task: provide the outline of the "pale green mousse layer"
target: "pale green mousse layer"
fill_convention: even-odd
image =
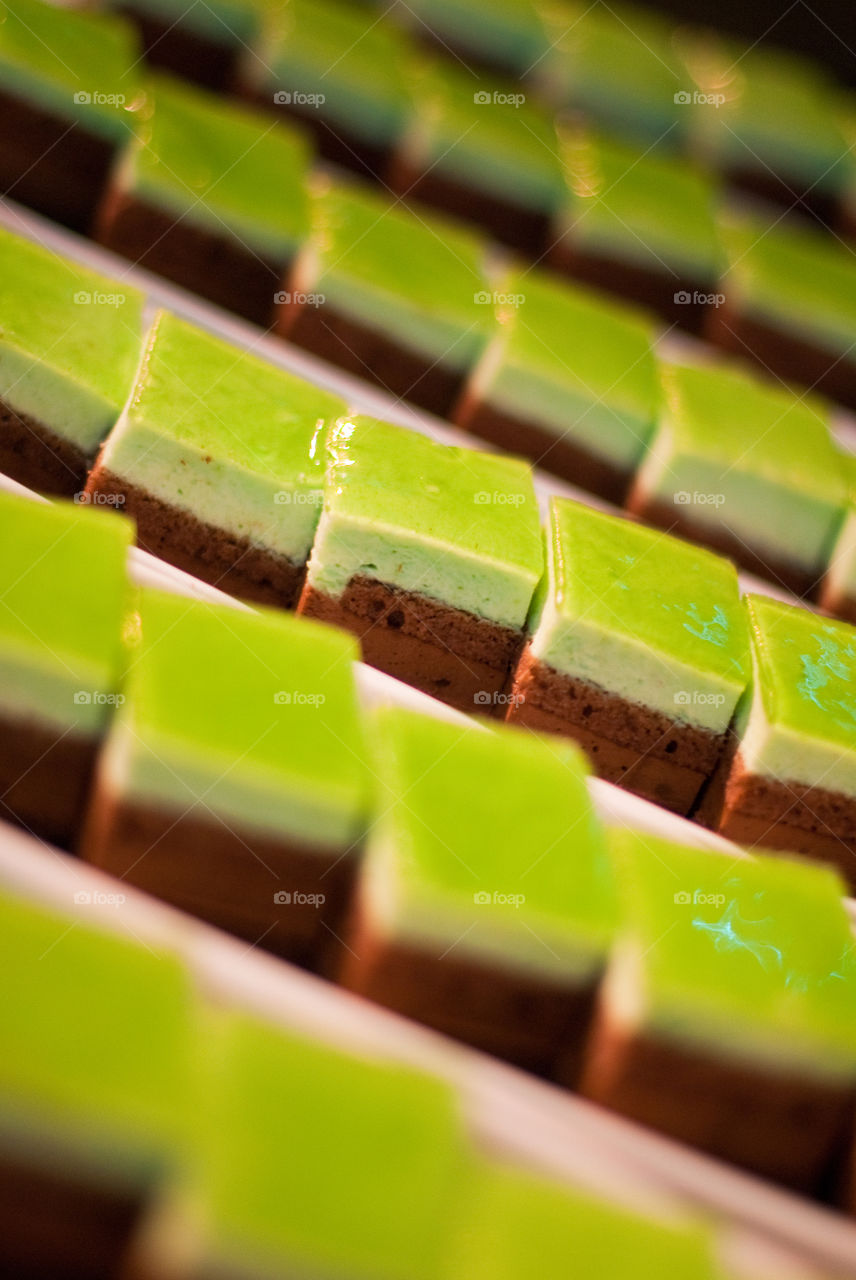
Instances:
[[[562,169],[558,156],[558,141],[551,114],[526,103],[526,95],[515,91],[521,86],[474,75],[450,61],[436,61],[426,64],[414,79],[412,117],[403,145],[405,157],[421,171],[495,197],[502,201],[547,214],[558,208],[565,190]]]
[[[361,416],[342,419],[331,427],[326,441],[327,463],[323,510],[308,567],[308,582],[317,590],[338,598],[353,577],[362,576],[429,597],[502,626],[522,629],[543,565],[541,530],[530,468],[520,460],[435,443],[417,432]]]
[[[225,1021],[206,1056],[199,1107],[196,1152],[165,1210],[159,1233],[167,1255],[178,1231],[182,1256],[191,1258],[194,1274],[255,1276],[381,1277],[385,1280],[438,1280],[443,1273],[447,1233],[438,1227],[455,1214],[462,1176],[464,1138],[456,1098],[446,1083],[408,1068],[342,1052],[238,1015]]]
[[[653,430],[659,395],[653,347],[654,329],[631,309],[613,305],[593,293],[530,271],[515,273],[503,283],[505,294],[498,309],[499,331],[474,374],[470,388],[473,397],[524,423],[535,425],[629,471],[635,467]]]
[[[730,262],[721,286],[730,307],[770,326],[800,338],[850,362],[854,359],[853,345],[856,340],[856,258],[836,240],[812,229],[778,225],[770,229],[759,219],[737,218],[722,222],[721,231]]]
[[[714,1260],[714,1244],[710,1230],[693,1224],[667,1224],[636,1214],[595,1196],[503,1165],[475,1164],[469,1177],[461,1224],[453,1242],[450,1274],[476,1280],[564,1280],[571,1276],[603,1276],[613,1280],[654,1280],[665,1276],[672,1280],[713,1280],[721,1274]]]
[[[475,363],[493,329],[490,284],[486,271],[487,243],[481,237],[436,214],[413,214],[372,190],[345,183],[323,183],[315,199],[313,242],[300,265],[300,286],[321,294],[329,308],[412,351],[423,354],[439,366],[466,371]]]
[[[133,7],[136,12],[161,20],[170,28],[174,25],[182,30],[190,31],[215,43],[232,47],[249,43],[259,32],[263,16],[277,4],[279,0],[207,0],[203,3],[190,3],[186,0],[133,0]],[[111,7],[122,8],[121,0],[108,0]]]
[[[594,5],[580,0],[572,4],[549,5],[551,50],[533,72],[560,105],[579,109],[589,118],[620,137],[637,140],[647,145],[680,148],[688,132],[687,108],[674,100],[676,94],[689,87],[672,41],[674,22],[642,7],[629,4]]]
[[[684,277],[713,288],[724,264],[715,221],[717,190],[714,180],[685,161],[642,150],[578,128],[564,130],[562,152],[569,190],[557,226],[577,251],[606,256],[675,278]]]
[[[310,233],[306,184],[312,151],[305,135],[283,123],[272,123],[268,114],[230,102],[162,75],[149,82],[151,105],[137,141],[118,174],[119,189],[215,234],[230,235],[243,242],[251,252],[284,265]]]
[[[306,560],[318,519],[324,474],[316,440],[325,423],[341,415],[345,404],[336,397],[163,311],[155,319],[131,399],[100,455],[99,463],[111,473],[167,504],[192,513],[196,518],[301,565]]]
[[[478,54],[485,61],[523,73],[532,69],[549,46],[546,25],[537,5],[530,0],[410,0],[405,15],[412,17],[412,26],[417,35],[427,30],[435,33],[453,49],[462,48]]]
[[[144,101],[140,86],[139,51],[134,27],[114,15],[79,12],[34,0],[15,0],[0,11],[0,76],[4,91],[118,144],[126,140],[133,131],[135,114]]]
[[[856,628],[755,594],[746,598],[751,633],[754,676],[752,686],[741,704],[738,720],[741,758],[749,771],[782,783],[795,783],[856,797]]]
[[[698,1046],[711,1057],[762,1063],[766,1069],[856,1080],[856,966],[851,929],[844,902],[845,886],[835,871],[807,861],[768,857],[735,861],[731,855],[691,849],[647,835],[626,830],[611,832],[610,840],[623,902],[623,930],[606,983],[606,1008],[627,1031]]]
[[[377,820],[371,829],[360,898],[374,931],[405,946],[430,949],[431,955],[472,958],[490,968],[531,975],[560,987],[592,981],[603,965],[614,926],[614,891],[602,833],[586,784],[589,771],[582,754],[574,745],[544,740],[508,727],[487,733],[478,725],[462,726],[390,707],[376,714],[373,727],[378,776],[383,780]]]
[[[141,639],[130,659],[125,701],[103,756],[104,784],[122,798],[204,821],[213,814],[239,826],[326,849],[348,846],[360,836],[364,819],[366,779],[353,664],[358,654],[352,637],[324,625],[272,611],[246,612],[146,590],[140,600]]]
[[[43,1162],[54,1176],[61,1171],[76,1182],[88,1180],[124,1191],[154,1186],[183,1140],[189,1108],[190,1041],[194,1018],[194,999],[189,980],[177,958],[150,945],[141,945],[97,928],[100,919],[116,911],[104,894],[74,895],[82,904],[76,917],[22,902],[4,891],[0,896],[0,960],[4,977],[3,1053],[0,1059],[0,1121],[5,1151],[20,1149],[30,1161]]]
[[[827,405],[808,397],[802,398],[732,367],[662,366],[664,397],[658,428],[636,478],[636,495],[670,505],[675,513],[712,532],[734,533],[748,548],[820,574],[843,513],[848,489],[845,466],[831,438]]]
[[[143,346],[143,295],[133,287],[91,271],[38,244],[0,228],[0,398],[18,413],[29,416],[91,456],[115,422],[130,391]]]
[[[610,693],[655,710],[676,721],[723,733],[748,680],[748,635],[735,570],[731,562],[668,535],[565,499],[553,498],[547,535],[547,570],[530,618],[531,650],[537,659],[563,674],[592,683]]]
[[[814,194],[835,193],[842,187],[848,160],[848,144],[836,121],[836,87],[816,63],[795,54],[758,45],[750,49],[707,37],[695,37],[684,41],[685,62],[692,78],[693,100],[683,108],[690,114],[692,146],[716,167],[735,167],[768,178],[774,175],[793,179],[798,189],[809,186]]]
[[[92,509],[65,503],[46,504],[0,492],[0,666],[0,706],[4,719],[34,723],[73,735],[92,738],[102,732],[114,710],[124,663],[123,626],[130,600],[125,564],[133,533],[131,521],[114,519]]]
[[[364,143],[383,147],[397,140],[407,109],[407,80],[408,42],[399,28],[366,8],[338,0],[290,0],[285,4],[272,6],[256,51],[248,57],[246,69],[258,91],[305,111],[315,111],[336,131],[340,127],[345,138],[356,136]]]

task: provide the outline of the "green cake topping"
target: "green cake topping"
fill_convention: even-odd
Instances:
[[[372,191],[352,184],[323,183],[314,204],[315,238],[309,258],[313,275],[302,283],[323,295],[330,308],[362,323],[409,348],[424,353],[444,366],[467,369],[476,361],[494,324],[485,263],[487,247],[483,238],[437,215],[413,214]]]
[[[856,967],[851,930],[843,900],[845,887],[836,872],[813,863],[779,858],[734,861],[733,856],[687,848],[646,835],[621,830],[610,835],[622,897],[626,948],[617,960],[616,990],[624,978],[629,989],[621,988],[626,1015],[639,1020],[643,1029],[672,1039],[702,1041],[713,1054],[744,1058],[763,1057],[769,1066],[787,1070],[796,1059],[813,1073],[856,1076]]]
[[[653,428],[659,394],[653,345],[654,328],[631,308],[613,304],[594,294],[530,270],[512,276],[503,284],[510,305],[500,308],[501,330],[474,379],[478,391],[490,404],[526,423],[533,423],[579,444],[596,455],[631,469],[641,456]]]
[[[142,200],[180,215],[217,233],[231,232],[252,250],[276,260],[286,260],[309,233],[308,202],[305,189],[312,151],[304,135],[285,124],[272,124],[267,114],[227,101],[162,75],[151,82],[153,103],[138,146],[133,149],[119,183]]]
[[[676,278],[682,273],[702,283],[715,284],[724,263],[715,222],[716,185],[710,177],[681,160],[641,150],[579,129],[565,131],[563,154],[570,189],[562,222],[574,246],[581,251],[615,256]]]
[[[323,512],[309,565],[309,581],[318,590],[338,598],[353,576],[364,576],[435,599],[503,626],[522,629],[543,562],[541,531],[530,468],[517,459],[439,444],[414,431],[361,416],[342,419],[331,427],[327,439],[327,466]]]
[[[558,982],[579,981],[601,965],[613,931],[614,892],[601,829],[585,782],[589,772],[582,754],[573,744],[543,739],[507,727],[488,732],[475,725],[465,727],[390,707],[378,713],[375,720],[376,757],[384,791],[370,838],[364,890],[376,928],[404,943],[483,958],[490,964],[545,975]]]
[[[726,560],[671,536],[557,497],[552,501],[548,536],[548,570],[530,619],[533,654],[547,665],[674,718],[719,732],[725,729],[748,677],[748,635],[734,567]]]
[[[530,71],[548,48],[549,40],[539,7],[530,0],[411,0],[407,7],[414,17],[414,26],[417,33],[427,29],[438,34],[452,46],[472,50],[484,60],[523,73]],[[481,72],[476,87],[480,87]]]
[[[139,86],[139,57],[136,37],[132,26],[114,15],[77,12],[35,0],[17,0],[0,8],[0,77],[6,92],[27,100],[35,100],[44,110],[72,122],[81,122],[90,130],[118,143],[126,139],[134,129],[134,114],[144,100]]]
[[[713,1242],[709,1230],[693,1225],[667,1225],[631,1212],[585,1192],[501,1166],[476,1165],[469,1179],[465,1215],[453,1247],[453,1266],[449,1274],[475,1280],[566,1280],[570,1276],[602,1275],[612,1280],[711,1280],[719,1273],[714,1263]]]
[[[122,627],[128,601],[126,559],[134,528],[128,520],[107,518],[103,513],[65,503],[47,504],[3,493],[0,497],[0,544],[5,549],[0,564],[0,685],[4,714],[37,721],[89,736],[102,728],[112,712],[123,664]]]
[[[108,754],[107,773],[122,791],[180,813],[198,804],[202,818],[208,810],[254,827],[325,847],[355,841],[361,830],[366,783],[353,663],[357,656],[356,642],[346,634],[320,624],[272,611],[242,611],[146,590],[141,599],[142,642],[133,659],[117,733]]]
[[[68,1147],[83,1162],[117,1185],[153,1181],[183,1134],[186,1119],[192,996],[188,979],[177,959],[148,945],[137,945],[66,916],[19,901],[5,892],[0,897],[0,951],[4,981],[4,1051],[0,1065],[0,1119],[9,1141],[25,1143],[29,1155],[41,1150],[54,1167],[69,1167]],[[98,898],[82,890],[76,900],[89,901],[94,915],[99,913]],[[61,1144],[63,1155],[58,1156],[53,1144]]]
[[[248,44],[258,33],[262,17],[278,4],[280,0],[206,0],[202,3],[188,5],[187,0],[134,0],[134,11],[164,21],[170,30],[174,26],[191,31],[215,43],[228,46]],[[114,7],[122,8],[122,0],[108,0]]]
[[[722,222],[722,233],[730,263],[723,282],[723,291],[734,307],[779,329],[792,332],[844,359],[853,359],[852,347],[856,338],[856,259],[833,238],[807,228],[769,227],[759,220],[731,219]]]
[[[397,27],[361,8],[334,0],[290,0],[284,5],[272,6],[259,52],[252,60],[249,73],[278,101],[306,110],[315,110],[350,134],[356,134],[370,144],[383,145],[396,141],[407,109],[406,67],[409,43]]]
[[[841,518],[847,495],[847,472],[831,438],[827,405],[808,397],[801,398],[732,367],[683,367],[666,365],[662,368],[664,403],[660,424],[637,477],[638,490],[688,516],[694,522],[733,530],[745,544],[819,572]]]
[[[144,360],[128,407],[100,457],[105,469],[169,504],[191,512],[200,519],[302,564],[308,553],[318,519],[323,475],[315,438],[325,423],[344,412],[342,400],[165,312],[160,312],[151,329]]]
[[[54,253],[48,249],[0,228],[0,397],[17,412],[34,418],[59,436],[75,444],[87,455],[93,455],[119,414],[130,389],[142,349],[142,295],[127,284],[104,277]]]
[[[200,1158],[192,1170],[190,1193],[205,1213],[203,1253],[245,1272],[249,1261],[254,1275],[382,1276],[384,1280],[432,1280],[440,1275],[445,1236],[437,1227],[455,1212],[463,1140],[455,1102],[447,1084],[407,1068],[352,1056],[237,1017],[223,1026],[216,1054],[211,1056],[210,1108],[203,1108],[199,1136]]]
[[[557,153],[557,138],[551,115],[525,103],[525,95],[510,91],[508,85],[480,75],[476,80],[471,73],[448,62],[435,61],[427,65],[413,83],[414,111],[405,153],[426,172],[487,192],[502,200],[546,213],[552,212],[559,204],[565,189]]]

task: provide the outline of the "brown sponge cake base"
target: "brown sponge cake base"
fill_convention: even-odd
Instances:
[[[374,928],[367,912],[357,909],[346,933],[346,946],[337,978],[341,985],[381,1005],[479,1049],[541,1075],[550,1075],[560,1054],[566,1064],[582,1061],[582,1048],[593,1012],[596,978],[576,986],[558,985],[523,971],[516,973],[511,965],[501,967],[457,949],[433,952],[419,944],[386,938]]]
[[[856,1089],[846,1084],[772,1068],[711,1049],[709,1054],[694,1046],[615,1026],[606,1007],[596,1017],[580,1085],[581,1093],[602,1105],[715,1156],[806,1194],[826,1192],[852,1129]]]
[[[349,630],[360,640],[364,661],[460,710],[492,715],[523,640],[522,634],[414,592],[405,591],[364,576],[354,576],[338,599],[318,590],[307,580],[298,605],[298,612]]]
[[[146,551],[225,591],[249,601],[291,609],[297,603],[305,573],[305,567],[200,520],[188,512],[173,506],[117,476],[97,464],[89,476],[85,492],[89,500],[115,506],[136,520],[138,545]]]
[[[334,941],[354,872],[354,858],[343,849],[317,849],[283,835],[263,834],[230,823],[201,804],[183,814],[112,796],[107,788],[99,785],[88,814],[80,849],[83,857],[126,882],[251,943],[303,964],[318,964]],[[323,895],[323,903],[294,901],[294,895]],[[276,902],[276,893],[291,894],[292,901]]]
[[[147,64],[167,70],[183,78],[214,90],[225,90],[230,87],[241,46],[236,40],[233,44],[215,42],[182,26],[180,20],[160,19],[150,13],[143,12],[131,3],[123,3],[116,6],[118,10],[131,20],[139,31]]]
[[[818,594],[817,601],[820,608],[852,625],[856,625],[856,596],[845,594],[835,590],[823,583]]]
[[[534,423],[523,421],[484,401],[475,401],[466,391],[452,414],[453,421],[479,437],[509,452],[525,457],[538,466],[586,491],[597,495],[617,506],[622,504],[633,474],[592,453],[573,440],[570,423],[566,434],[558,435]]]
[[[198,295],[263,327],[268,327],[272,322],[275,309],[275,296],[288,263],[264,260],[235,237],[203,228],[189,220],[114,189],[103,201],[96,220],[95,237],[101,244]]]
[[[782,782],[750,772],[741,758],[738,740],[732,735],[727,750],[700,800],[695,816],[698,821],[742,845],[771,851],[792,852],[830,863],[840,871],[852,889],[856,889],[856,800],[842,794],[793,782]]]
[[[434,362],[428,357],[403,348],[384,335],[372,330],[325,305],[304,307],[283,306],[277,314],[277,332],[315,355],[385,390],[396,398],[409,401],[442,417],[449,417],[462,388],[464,375]]]
[[[2,714],[0,718],[0,819],[16,824],[40,838],[65,849],[73,849],[82,822],[98,745],[96,739]]]
[[[44,493],[70,498],[83,490],[90,460],[77,446],[55,434],[51,429],[32,417],[19,413],[0,398],[0,472],[21,484]]]
[[[688,815],[704,782],[713,773],[726,737],[692,725],[682,724],[653,709],[626,700],[591,683],[560,672],[535,658],[528,646],[524,649],[512,681],[506,719],[539,731],[563,734],[574,738],[588,754],[596,774],[682,815]]]

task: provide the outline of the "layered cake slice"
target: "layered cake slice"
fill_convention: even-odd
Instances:
[[[240,1015],[224,1020],[201,1067],[199,1105],[194,1109],[196,1141],[185,1167],[172,1181],[139,1238],[131,1273],[135,1280],[220,1280],[279,1280],[284,1276],[340,1277],[344,1280],[437,1280],[445,1274],[445,1252],[463,1178],[465,1137],[456,1099],[447,1084],[412,1069],[316,1044]]]
[[[323,473],[316,445],[316,433],[344,411],[344,404],[332,395],[163,311],[154,321],[130,401],[99,454],[85,491],[92,503],[117,503],[136,519],[138,545],[169,562],[232,593],[256,601],[292,608],[299,594],[320,509]]]
[[[484,66],[506,70],[522,76],[538,63],[548,46],[547,28],[539,6],[531,0],[410,0],[402,17],[417,38],[474,69]]]
[[[154,592],[144,592],[140,605],[141,639],[131,658],[124,702],[101,756],[81,850],[86,858],[122,878],[254,943],[308,963],[329,940],[349,887],[363,825],[366,786],[352,662],[357,650],[349,636],[281,614],[245,612]]]
[[[822,403],[764,382],[733,367],[695,367],[661,366],[664,392],[659,423],[627,502],[628,509],[651,523],[710,546],[734,559],[740,565],[800,595],[810,596],[822,574],[845,507],[847,488],[846,469],[830,435],[828,408]]]
[[[322,155],[342,166],[382,179],[406,115],[409,44],[399,27],[370,10],[338,0],[290,0],[286,3],[269,5],[262,31],[242,59],[238,75],[245,92],[279,114],[297,118],[312,129]]]
[[[526,615],[543,566],[542,538],[531,473],[521,461],[438,444],[415,432],[361,416],[342,419],[329,430],[323,509],[298,610],[350,630],[360,639],[363,660],[463,710],[494,709],[523,642]]]
[[[483,226],[495,239],[538,255],[546,245],[552,217],[564,195],[563,173],[558,156],[557,137],[551,114],[527,103],[524,93],[514,92],[516,86],[478,76],[448,61],[436,60],[424,66],[414,78],[411,110],[391,172],[390,185],[406,199],[426,203]]]
[[[776,225],[772,228],[759,219],[721,220],[721,232],[730,261],[721,286],[726,302],[708,314],[707,335],[717,344],[743,358],[750,357],[777,379],[799,382],[856,410],[856,259],[840,241],[808,227]]]
[[[856,663],[856,630],[848,625],[760,596],[747,596],[754,679],[739,705],[728,748],[700,806],[698,818],[743,845],[795,852],[835,864],[852,887],[856,885]]]
[[[134,287],[98,274],[0,227],[0,471],[36,490],[67,496],[80,493],[98,447],[119,416],[132,385],[143,347],[143,297]]]
[[[856,624],[856,454],[842,454],[841,459],[848,482],[848,497],[843,518],[830,552],[817,597],[820,607],[852,624]]]
[[[264,327],[272,322],[276,295],[298,247],[308,235],[308,203],[305,186],[312,156],[306,137],[283,122],[272,125],[267,114],[207,95],[204,91],[161,76],[150,83],[150,104],[135,139],[114,172],[112,183],[99,212],[96,234],[99,241],[138,263]]]
[[[687,848],[624,830],[613,834],[613,848],[624,919],[605,982],[581,1086],[583,1093],[605,1105],[726,1160],[804,1192],[822,1191],[852,1129],[856,1093],[856,978],[852,934],[843,898],[844,884],[831,871],[788,859],[736,860],[729,854]]]
[[[84,1277],[105,1280],[115,1277],[136,1225],[180,1146],[191,1109],[188,1075],[191,1035],[195,1021],[191,983],[176,958],[148,944],[140,945],[94,926],[99,916],[114,915],[121,896],[80,890],[78,915],[62,914],[18,900],[4,890],[0,896],[0,962],[4,976],[3,1053],[0,1057],[0,1233],[4,1272],[17,1277]]]
[[[0,140],[0,194],[23,203],[79,231],[87,232],[116,154],[133,134],[135,114],[143,100],[140,88],[138,48],[133,28],[115,15],[77,12],[70,8],[32,0],[15,0],[14,5],[4,5],[0,20],[0,114],[4,123]]]
[[[409,400],[443,417],[448,417],[466,378],[480,356],[494,327],[487,243],[476,234],[438,216],[411,213],[370,189],[322,179],[313,202],[313,237],[298,259],[278,314],[277,329],[296,344],[403,399]]]
[[[123,13],[138,29],[148,63],[217,90],[228,90],[233,84],[241,55],[259,34],[264,13],[270,6],[270,0],[208,0],[203,4],[188,4],[186,0],[108,0],[109,6]]]
[[[472,373],[453,417],[458,424],[501,447],[521,454],[572,483],[618,504],[622,501],[654,426],[659,396],[656,365],[653,353],[654,330],[647,320],[628,308],[533,271],[515,273],[504,282],[495,334]]]
[[[718,300],[718,282],[724,263],[715,222],[717,189],[713,178],[680,159],[644,151],[576,127],[562,130],[562,154],[568,188],[556,216],[551,237],[550,258],[553,264],[576,278],[650,307],[670,322],[695,332],[700,330],[705,311]]]
[[[712,774],[722,753],[731,716],[748,680],[748,636],[735,570],[728,561],[659,532],[558,497],[552,501],[547,537],[547,570],[532,608],[529,639],[514,675],[507,711],[508,719],[537,729],[567,734],[581,742],[599,775],[679,813],[688,814],[704,781]]]
[[[574,746],[532,737],[501,726],[489,732],[389,708],[375,717],[376,771],[384,785],[354,906],[340,978],[346,987],[477,1047],[533,1070],[548,1074],[556,1060],[581,1053],[614,922],[614,893],[601,829],[588,793],[584,757]]]
[[[48,505],[5,494],[0,494],[0,691],[0,817],[64,848],[73,846],[81,819],[97,749],[121,696],[119,688],[124,662],[122,631],[128,603],[126,556],[133,535],[130,522],[64,504]]]

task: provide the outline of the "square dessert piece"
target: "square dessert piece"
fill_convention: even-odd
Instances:
[[[334,396],[163,311],[155,319],[133,393],[120,420],[102,449],[85,488],[90,502],[115,502],[136,519],[138,544],[144,549],[229,592],[256,601],[292,608],[299,595],[320,508],[323,472],[315,441],[318,430],[342,413],[345,405]]]
[[[322,156],[345,167],[380,179],[384,176],[407,111],[409,43],[400,29],[383,15],[342,0],[291,0],[269,6],[260,36],[242,59],[239,74],[244,92],[275,111],[301,120],[313,131]]]
[[[478,1162],[469,1175],[460,1224],[453,1241],[451,1274],[473,1280],[534,1280],[533,1260],[537,1259],[537,1275],[544,1280],[566,1280],[570,1276],[605,1276],[612,1280],[652,1280],[659,1276],[675,1280],[714,1280],[722,1274],[715,1260],[715,1241],[709,1228],[679,1219],[667,1222],[628,1209],[610,1199],[504,1165]]]
[[[517,85],[495,81],[439,59],[422,66],[413,83],[411,111],[391,173],[390,185],[406,199],[428,204],[482,226],[496,239],[535,255],[545,248],[551,221],[564,196],[563,170],[558,155],[558,140],[551,113],[528,103]]]
[[[4,122],[0,138],[0,194],[23,203],[81,232],[88,230],[116,153],[132,137],[136,112],[143,101],[140,88],[138,48],[133,28],[115,15],[84,13],[38,0],[16,0],[0,14],[0,116]]]
[[[722,40],[708,32],[701,35],[683,33],[680,47],[691,81],[683,109],[688,114],[690,150],[742,189],[785,205],[789,209],[830,217],[843,186],[848,165],[848,143],[837,119],[839,89],[819,63],[783,49],[769,48],[760,42],[751,47]]]
[[[13,897],[4,889],[0,897],[0,963],[4,977],[3,1053],[0,1057],[0,1232],[4,1274],[17,1277],[86,1277],[90,1280],[114,1278],[141,1215],[183,1142],[186,1120],[193,1111],[188,1080],[190,1038],[196,1016],[189,977],[174,955],[94,927],[98,917],[117,914],[109,895],[82,890],[74,896],[81,905],[76,914],[62,914]]]
[[[531,271],[517,273],[502,284],[506,294],[499,299],[497,330],[480,363],[475,367],[454,414],[454,421],[494,444],[530,458],[533,462],[580,487],[620,505],[654,427],[659,397],[653,328],[644,317],[597,294]]]
[[[852,624],[856,624],[856,454],[842,453],[841,458],[848,484],[848,495],[843,518],[830,551],[824,575],[816,598],[821,608]]]
[[[478,360],[493,329],[487,242],[475,233],[439,216],[411,213],[373,190],[322,179],[313,202],[313,236],[299,257],[277,318],[278,331],[300,346],[342,368],[432,412],[448,417],[469,373]]]
[[[628,500],[628,509],[648,522],[707,545],[733,558],[740,566],[806,597],[816,589],[842,517],[847,495],[846,469],[830,435],[828,407],[808,396],[803,398],[732,367],[697,367],[661,366],[664,392],[659,423]]]
[[[612,845],[622,905],[622,922],[601,997],[581,1086],[585,1096],[712,1154],[803,1192],[818,1193],[826,1185],[852,1129],[856,1088],[856,967],[842,881],[831,872],[793,859],[736,860],[731,854],[685,848],[635,831],[614,832]]]
[[[352,661],[358,656],[353,640],[330,629],[271,612],[251,613],[146,590],[140,602],[141,637],[130,659],[124,701],[100,759],[81,849],[84,857],[123,879],[256,944],[307,962],[329,940],[347,893],[363,828],[366,785]]]
[[[372,826],[339,976],[344,986],[465,1042],[524,1067],[548,1074],[558,1057],[580,1056],[613,931],[614,895],[603,836],[586,784],[588,769],[577,747],[499,727],[488,732],[478,725],[463,726],[388,707],[374,718],[376,771],[382,782],[377,821]]]
[[[472,68],[485,66],[524,75],[543,55],[548,46],[547,28],[539,5],[530,0],[409,0],[402,17],[417,38]]]
[[[216,90],[228,90],[233,83],[240,58],[246,48],[259,34],[263,16],[271,0],[207,0],[203,3],[190,3],[186,0],[108,0],[108,5],[124,14],[138,29],[143,46],[146,62]]]
[[[194,1142],[184,1169],[172,1180],[139,1236],[132,1274],[140,1279],[169,1276],[177,1280],[281,1280],[285,1277],[364,1277],[368,1280],[435,1280],[444,1274],[449,1222],[455,1217],[465,1170],[465,1137],[457,1099],[446,1082],[404,1066],[347,1053],[236,1015],[215,1028],[201,1069]]]
[[[132,287],[89,270],[47,248],[0,228],[0,470],[23,485],[48,493],[70,496],[80,492],[100,443],[117,420],[131,388],[143,348],[143,296]]]
[[[0,819],[19,824],[32,834],[66,848],[73,847],[83,812],[96,753],[118,700],[120,679],[125,663],[122,633],[129,598],[125,558],[134,533],[130,522],[64,504],[50,505],[2,493],[0,504],[0,727]]]
[[[763,221],[744,219],[721,220],[721,232],[730,261],[721,286],[726,302],[707,314],[707,336],[718,345],[744,358],[750,357],[776,378],[800,383],[856,410],[856,258],[840,241],[811,228],[779,225],[769,228]]]
[[[113,181],[99,212],[96,235],[103,245],[266,328],[273,321],[276,294],[298,248],[309,234],[306,182],[311,159],[307,137],[283,123],[273,125],[265,113],[210,96],[202,90],[162,76],[152,82],[146,118],[113,175]]]
[[[596,773],[678,813],[687,814],[723,752],[730,718],[748,680],[748,635],[735,571],[730,562],[673,537],[558,497],[552,501],[547,537],[547,568],[528,622],[531,634],[512,680],[507,719],[538,729],[572,736],[586,749]]]
[[[715,222],[717,188],[713,178],[680,159],[630,146],[577,127],[562,130],[562,153],[567,189],[554,221],[550,252],[551,263],[576,278],[650,307],[671,323],[698,333],[706,310],[715,303],[724,260]]]
[[[739,706],[728,748],[699,808],[699,819],[742,845],[795,852],[835,864],[853,889],[856,885],[856,631],[853,627],[762,596],[747,596],[754,676]]]
[[[298,610],[352,631],[360,639],[364,661],[465,711],[495,706],[523,642],[527,612],[543,566],[542,538],[531,473],[523,461],[438,444],[416,432],[360,416],[341,420],[329,429],[323,509]]]

